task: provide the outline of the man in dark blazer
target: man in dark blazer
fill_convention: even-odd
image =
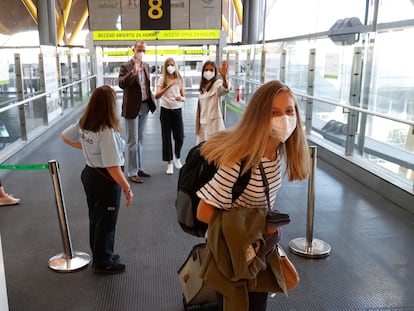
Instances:
[[[156,108],[155,100],[150,88],[149,64],[143,62],[143,58],[145,54],[146,46],[145,41],[136,41],[133,49],[134,55],[132,59],[121,65],[119,75],[119,86],[123,91],[122,116],[126,121],[126,130],[127,140],[125,150],[125,170],[129,181],[137,183],[143,183],[142,177],[150,177],[149,173],[143,170],[142,153],[144,134],[144,130],[149,111],[154,112]]]

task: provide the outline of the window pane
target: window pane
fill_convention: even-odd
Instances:
[[[382,23],[391,22],[402,20],[413,19],[414,17],[414,2],[409,0],[397,0],[399,1],[391,0],[382,0],[379,7],[378,14],[378,23]]]
[[[364,23],[365,9],[365,1],[357,0],[338,1],[328,0],[277,0],[267,4],[266,26],[265,39],[268,40],[290,37],[319,32],[328,31],[330,27],[334,25],[337,20],[352,17],[358,17],[362,23]]]

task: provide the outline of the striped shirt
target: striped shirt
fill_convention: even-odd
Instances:
[[[207,183],[196,193],[198,197],[207,203],[217,208],[228,209],[235,205],[243,207],[260,208],[267,208],[267,202],[264,185],[258,164],[252,171],[251,177],[246,187],[238,199],[232,204],[232,188],[240,173],[240,163],[236,163],[231,167],[223,167],[219,168],[211,180]],[[282,176],[281,171],[281,163],[279,153],[275,161],[271,161],[264,157],[261,160],[269,185],[269,193],[270,205],[272,208],[279,188],[280,190]]]

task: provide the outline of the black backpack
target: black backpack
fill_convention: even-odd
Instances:
[[[204,237],[208,225],[202,222],[197,219],[197,209],[200,199],[196,196],[196,192],[209,181],[213,178],[213,177],[218,168],[213,164],[209,164],[207,160],[199,153],[203,142],[190,149],[186,158],[186,162],[182,167],[179,172],[177,195],[175,204],[177,213],[177,219],[183,231],[195,236]],[[239,176],[232,189],[232,201],[234,202],[241,194],[249,182],[251,171],[250,169],[244,174]],[[241,170],[243,169],[244,161],[242,161]]]

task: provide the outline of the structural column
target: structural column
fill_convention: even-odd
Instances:
[[[242,36],[242,44],[252,44],[263,40],[264,20],[265,13],[265,9],[264,0],[259,0],[255,1],[243,0],[243,13]]]
[[[38,18],[39,44],[42,45],[57,46],[56,18],[55,17],[55,0],[38,0],[37,10]]]

